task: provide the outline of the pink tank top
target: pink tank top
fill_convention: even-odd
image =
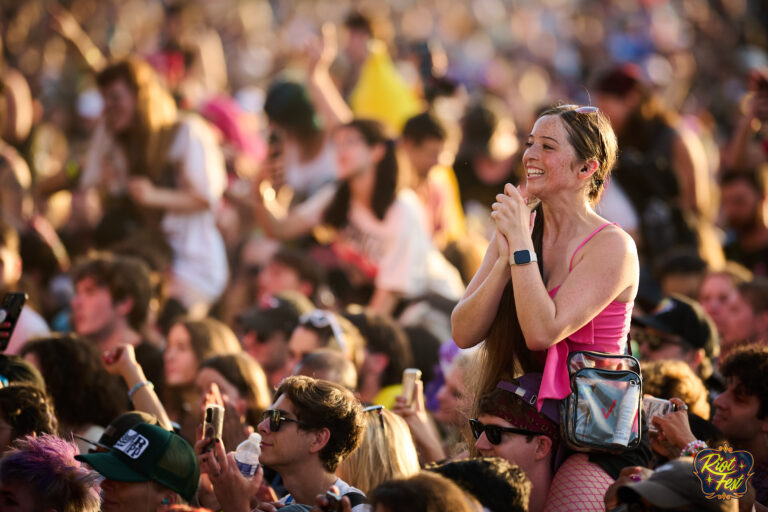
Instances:
[[[553,399],[560,400],[566,397],[571,392],[567,366],[568,355],[573,352],[583,350],[620,354],[624,352],[630,325],[633,302],[624,303],[614,300],[609,304],[584,326],[557,344],[547,349],[544,368],[540,390],[537,400],[537,406],[540,411],[545,399]],[[606,223],[595,230],[579,245],[572,255],[569,266],[569,273],[572,269],[574,257],[585,244],[600,231],[612,223]],[[548,292],[551,297],[555,296],[560,287],[558,286]]]

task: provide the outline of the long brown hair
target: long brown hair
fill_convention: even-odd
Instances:
[[[376,164],[374,190],[371,200],[371,208],[374,214],[379,220],[383,220],[390,206],[394,203],[397,193],[399,174],[398,162],[396,157],[394,141],[387,137],[384,125],[376,121],[357,118],[339,129],[354,129],[359,133],[368,147],[372,147],[382,143],[385,147],[385,152],[380,161]],[[323,214],[323,221],[339,230],[348,224],[348,217],[350,210],[351,193],[349,179],[345,179],[339,186],[330,204]]]
[[[511,379],[525,373],[543,371],[543,358],[540,353],[534,352],[527,347],[517,315],[512,282],[510,277],[505,287],[491,328],[475,359],[476,368],[483,370],[474,373],[475,381],[471,383],[472,393],[476,398],[493,390],[500,379]],[[542,247],[544,224],[544,217],[541,203],[536,208],[536,217],[532,234],[534,249],[538,257],[538,265],[541,273],[543,262]],[[473,400],[473,416],[476,416],[478,400]]]
[[[136,96],[136,111],[131,126],[124,132],[116,135],[116,139],[122,147],[128,162],[129,174],[135,176],[147,176],[156,184],[161,184],[167,161],[167,154],[176,132],[177,120],[177,111],[175,103],[169,92],[160,82],[156,74],[149,64],[137,57],[131,57],[110,65],[97,75],[97,85],[103,88],[119,80],[124,81]]]

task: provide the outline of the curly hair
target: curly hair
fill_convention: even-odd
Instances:
[[[64,334],[37,339],[29,342],[22,348],[21,355],[33,354],[38,361],[40,370],[45,380],[47,393],[51,396],[62,428],[74,428],[82,425],[93,424],[105,427],[116,417],[127,410],[129,406],[127,395],[120,379],[109,374],[103,367],[99,353],[94,346],[73,334]]]
[[[30,436],[16,441],[14,449],[6,454],[0,462],[0,480],[1,484],[16,483],[26,486],[34,497],[38,510],[54,509],[60,512],[96,512],[100,509],[99,474],[87,468],[75,459],[78,452],[76,445],[52,435],[43,435],[38,437]]]
[[[275,401],[283,395],[294,405],[297,419],[306,425],[305,429],[312,430],[328,429],[330,433],[329,440],[320,452],[321,462],[327,471],[334,472],[344,458],[358,448],[362,441],[365,428],[365,419],[359,402],[350,391],[340,385],[304,376],[290,376],[282,382],[274,397]]]
[[[758,419],[764,419],[768,413],[768,381],[765,377],[768,373],[768,346],[753,344],[734,349],[721,364],[721,373],[727,379],[737,379],[740,391],[747,395],[756,396],[759,401]]]
[[[5,422],[11,427],[11,439],[15,439],[30,435],[58,434],[58,423],[50,400],[42,389],[30,384],[13,384],[7,387],[0,388],[0,414]],[[1,450],[7,447],[0,447]]]
[[[658,398],[667,399],[674,397],[680,398],[688,406],[689,411],[705,419],[709,419],[710,413],[710,405],[708,401],[708,392],[702,380],[694,373],[689,364],[683,361],[669,360],[662,361],[644,361],[642,367],[643,392]]]

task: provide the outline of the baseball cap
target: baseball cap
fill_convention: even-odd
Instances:
[[[183,438],[158,426],[145,423],[137,423],[123,434],[108,452],[96,453],[75,456],[77,460],[88,463],[101,475],[111,480],[123,482],[139,482],[154,481],[176,492],[186,500],[191,501],[197,491],[200,472],[198,461],[193,449]]]
[[[684,507],[688,509],[717,512],[734,511],[738,510],[738,499],[729,500],[707,499],[694,472],[693,457],[683,457],[667,463],[657,468],[649,478],[641,482],[634,482],[623,485],[617,491],[621,503],[636,502],[638,495],[657,507],[673,509]]]
[[[507,393],[497,394],[495,398],[495,404],[487,412],[492,415],[500,417],[516,427],[543,433],[555,441],[559,440],[559,412],[556,401],[550,400],[544,400],[541,410],[537,410],[537,397],[541,383],[542,375],[538,373],[529,373],[510,381],[500,381],[496,388]],[[520,405],[523,405],[524,414],[520,414]]]
[[[112,447],[125,433],[130,428],[139,423],[147,423],[151,425],[159,425],[159,419],[154,415],[140,411],[128,411],[116,417],[107,427],[103,432],[98,440],[95,442],[73,433],[73,436],[104,451],[109,451]]]
[[[695,348],[703,348],[708,357],[713,357],[719,355],[719,337],[714,323],[698,302],[681,295],[672,295],[662,299],[652,314],[641,317],[633,318],[632,322],[640,326],[652,328],[662,332],[680,337],[688,344]]]
[[[284,292],[266,299],[263,304],[237,315],[236,319],[245,330],[249,332],[253,331],[262,334],[266,334],[278,331],[290,334],[298,324],[301,315],[314,309],[312,303],[304,296],[296,292]]]

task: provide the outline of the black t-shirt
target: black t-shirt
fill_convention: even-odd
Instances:
[[[142,340],[140,344],[135,347],[135,352],[137,361],[141,366],[148,380],[152,382],[154,386],[156,394],[161,397],[163,396],[164,386],[164,372],[163,351],[146,340]]]

